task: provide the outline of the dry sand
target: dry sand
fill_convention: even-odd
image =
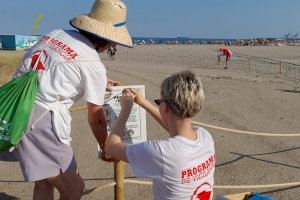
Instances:
[[[108,75],[111,79],[120,80],[123,85],[142,84],[146,85],[146,97],[151,100],[159,97],[159,89],[160,83],[168,74],[185,69],[190,69],[196,72],[202,79],[206,97],[204,108],[194,121],[241,130],[287,134],[288,133],[300,133],[300,107],[299,74],[294,75],[293,79],[278,78],[278,65],[263,64],[252,62],[249,70],[248,62],[234,57],[228,70],[223,69],[225,63],[217,64],[217,52],[210,49],[220,48],[215,46],[179,45],[175,46],[159,45],[151,46],[137,46],[133,49],[118,48],[116,60],[109,60],[106,55],[102,55],[103,60],[107,67]],[[237,134],[208,128],[214,139],[217,156],[217,164],[215,178],[215,185],[251,185],[295,182],[300,181],[300,137],[263,137]],[[85,181],[87,190],[113,181],[113,164],[103,162],[97,159],[96,150],[96,143],[88,126],[85,110],[72,113],[73,120],[72,127],[73,146],[77,159],[80,172]],[[0,167],[1,174],[0,183],[0,199],[32,199],[33,184],[24,182],[18,164],[1,162]],[[276,46],[272,47],[231,47],[231,51],[254,56],[266,57],[300,64],[300,47]],[[276,199],[299,199],[300,193],[300,186],[291,188],[245,189],[214,189],[215,194],[228,194],[251,191],[267,192]],[[125,184],[126,199],[152,199],[151,187],[139,185]],[[147,130],[149,139],[164,139],[168,136],[151,117],[147,114]],[[84,195],[83,199],[113,199],[113,188],[111,187]],[[126,177],[134,177],[127,165],[126,170]],[[81,100],[75,106],[85,105]],[[273,73],[262,73],[270,71]]]

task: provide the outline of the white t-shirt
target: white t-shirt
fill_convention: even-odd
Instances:
[[[196,199],[207,200],[212,200],[213,195],[212,190],[214,182],[213,176],[215,168],[216,157],[215,156],[214,143],[212,138],[208,131],[200,127],[193,127],[198,135],[196,142],[180,136],[176,136],[164,141],[148,141],[138,144],[129,145],[126,149],[126,154],[133,171],[136,176],[141,177],[152,178],[153,182],[154,199],[159,200],[171,199],[174,200],[192,200]]]
[[[54,112],[54,123],[56,130],[61,142],[66,144],[70,144],[71,139],[70,135],[71,131],[71,117],[68,110],[76,101],[82,97],[88,102],[98,105],[103,105],[106,86],[107,81],[106,70],[99,57],[98,54],[90,41],[75,30],[54,30],[49,34],[42,37],[36,45],[35,45],[27,52],[21,65],[13,77],[17,77],[35,66],[34,64],[37,63],[38,76],[39,82],[36,103]],[[39,56],[39,63],[37,61]]]

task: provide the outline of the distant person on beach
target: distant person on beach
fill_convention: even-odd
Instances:
[[[107,53],[111,59],[114,59],[114,57],[117,51],[116,45],[113,46],[107,50]]]
[[[214,172],[216,159],[213,139],[208,131],[198,126],[192,126],[192,118],[201,110],[204,99],[204,94],[200,80],[196,79],[196,74],[190,71],[182,71],[166,78],[161,85],[160,98],[153,101],[160,107],[158,108],[145,99],[140,92],[132,89],[125,89],[120,100],[121,110],[112,128],[112,130],[107,140],[106,150],[107,154],[130,164],[135,175],[139,177],[151,178],[153,181],[154,199],[158,200],[165,199],[191,199],[212,200],[213,196]],[[125,124],[129,116],[134,102],[146,110],[169,134],[169,138],[165,140],[151,140],[138,144],[127,145],[120,140],[124,135]]]
[[[105,91],[116,82],[108,79],[106,69],[99,57],[98,53],[102,53],[117,44],[129,47],[133,46],[132,40],[126,28],[126,17],[127,9],[124,3],[118,0],[96,0],[89,15],[83,15],[73,18],[69,23],[78,30],[56,30],[42,37],[39,42],[30,49],[26,54],[21,65],[14,75],[15,78],[25,73],[37,64],[39,86],[36,100],[29,123],[30,130],[24,136],[17,147],[13,152],[0,152],[0,160],[13,161],[19,161],[25,180],[31,182],[35,182],[33,200],[43,200],[54,199],[54,187],[60,192],[60,199],[69,200],[77,200],[81,198],[84,188],[84,182],[79,174],[74,154],[71,145],[71,116],[69,110],[74,103],[82,97],[87,103],[87,116],[90,127],[98,143],[103,151],[102,160],[111,161],[105,154],[105,143],[107,136],[107,126],[103,111]]]
[[[221,54],[226,57],[225,58],[226,65],[224,69],[228,69],[228,61],[231,59],[232,55],[231,51],[228,49],[224,48],[220,48],[219,51],[223,53]]]

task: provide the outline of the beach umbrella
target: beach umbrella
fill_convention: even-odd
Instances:
[[[16,146],[25,132],[35,100],[36,99],[37,91],[38,80],[36,71],[31,70],[30,71],[0,87],[0,151],[7,151],[11,148]]]

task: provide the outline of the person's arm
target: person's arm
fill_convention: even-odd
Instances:
[[[122,142],[122,137],[124,136],[124,132],[126,123],[131,111],[135,97],[127,88],[120,99],[121,109],[119,115],[113,125],[112,130],[107,140],[106,145],[106,150],[109,155],[115,157],[115,158],[129,163],[131,166],[135,175],[139,177],[158,178],[162,176],[163,172],[163,160],[161,150],[157,142],[152,141],[148,141],[137,144],[132,144],[127,146],[126,144]]]
[[[168,127],[162,122],[161,116],[158,108],[146,99],[143,96],[140,92],[134,89],[130,89],[130,90],[135,96],[135,100],[134,98],[135,103],[136,103],[142,107],[158,122],[164,129],[168,131]]]
[[[109,79],[107,79],[107,82],[106,91],[111,92],[112,90],[112,86],[119,86],[120,85],[120,81]]]
[[[106,151],[108,155],[120,160],[127,162],[128,162],[128,160],[126,154],[126,149],[127,145],[125,143],[121,142],[125,132],[125,126],[133,105],[133,95],[125,92],[122,96],[120,100],[121,108],[121,110],[117,118],[114,123],[110,134],[106,142]]]
[[[106,120],[104,116],[103,110],[103,106],[96,105],[89,102],[87,102],[88,118],[88,122],[91,129],[102,151],[102,160],[106,161],[110,161],[112,160],[108,158],[104,155],[106,155],[105,150],[105,143],[107,136],[107,125]]]

